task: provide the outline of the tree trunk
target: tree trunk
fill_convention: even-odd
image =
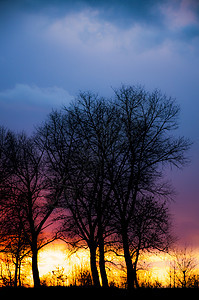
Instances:
[[[137,288],[139,288],[139,285],[137,277],[137,272],[135,268],[134,268],[135,282],[136,289]]]
[[[133,267],[132,260],[130,254],[129,246],[128,241],[128,236],[126,231],[125,229],[122,233],[123,248],[124,252],[124,256],[126,265],[127,273],[127,288],[129,289],[133,289],[136,279],[136,272]]]
[[[134,270],[135,280],[135,284],[136,288],[139,288],[139,284],[137,278],[137,266],[140,252],[141,240],[140,238],[139,241],[138,247],[136,253],[136,257],[134,263]]]
[[[91,246],[90,249],[90,262],[92,277],[93,283],[95,287],[100,287],[99,275],[98,272],[96,262],[96,247]]]
[[[15,268],[15,272],[14,283],[14,287],[17,287],[18,283],[18,273],[20,270],[20,241],[19,241],[17,249],[16,257]]]
[[[99,264],[101,277],[102,281],[102,285],[104,288],[108,287],[108,281],[105,267],[105,263],[104,246],[104,241],[103,236],[100,236],[99,241]]]
[[[40,287],[40,280],[39,276],[38,263],[38,255],[37,244],[32,246],[32,270],[34,285],[35,288]]]
[[[19,263],[18,274],[18,286],[21,287],[21,259]]]
[[[19,265],[18,267],[19,263],[18,254],[16,258],[15,269],[15,273],[14,282],[14,286],[16,289],[18,282],[18,271]]]

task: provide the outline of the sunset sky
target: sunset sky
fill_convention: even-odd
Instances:
[[[179,135],[184,135],[194,141],[189,155],[191,162],[189,166],[182,171],[173,170],[169,175],[178,194],[171,206],[175,224],[175,232],[181,237],[181,243],[186,243],[199,247],[199,0],[193,0],[64,0],[0,0],[0,124],[17,131],[24,130],[31,134],[35,125],[40,124],[51,110],[66,105],[77,95],[80,90],[90,90],[105,96],[113,96],[113,89],[123,84],[141,84],[150,90],[158,88],[168,95],[176,98],[181,107],[181,113]]]

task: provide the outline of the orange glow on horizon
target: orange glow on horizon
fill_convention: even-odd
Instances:
[[[64,271],[67,276],[70,276],[74,268],[81,267],[89,269],[89,250],[78,250],[75,254],[70,255],[66,244],[62,242],[55,242],[50,245],[42,249],[39,254],[39,270],[41,278],[51,272],[57,268],[64,268]],[[166,285],[168,280],[169,264],[168,262],[169,258],[167,254],[151,254],[146,256],[142,260],[146,265],[146,269],[138,271],[138,277],[143,278],[148,277],[153,281],[158,281],[165,285]],[[120,282],[119,277],[121,280],[121,285],[124,280],[125,273],[118,267],[111,266],[111,264],[108,264],[109,268],[107,268],[107,276],[109,277],[109,281],[116,281],[120,286]],[[117,257],[113,256],[108,258],[109,261],[115,261]],[[121,258],[117,263],[121,262]]]
[[[56,241],[40,249],[38,257],[38,264],[41,283],[48,285],[83,285],[81,276],[90,275],[90,261],[89,250],[81,249],[73,253],[70,252],[66,243],[60,241]],[[145,283],[146,284],[167,287],[171,284],[171,278],[169,277],[171,273],[171,269],[172,255],[162,253],[158,253],[153,253],[142,255],[137,273],[138,280],[139,284]],[[110,253],[107,257],[108,262],[106,263],[107,269],[107,273],[109,284],[114,284],[120,287],[125,287],[126,276],[124,259]],[[31,258],[29,257],[24,260],[21,267],[21,279],[22,285],[28,286],[33,286],[31,267]],[[9,274],[10,271],[14,279],[14,265],[11,257],[1,254],[0,268],[2,273]],[[196,249],[192,252],[198,263],[199,261],[199,249]],[[199,263],[194,270],[194,274],[199,274]],[[121,267],[122,264],[124,268]]]

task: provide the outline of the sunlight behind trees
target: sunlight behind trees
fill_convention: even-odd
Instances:
[[[39,253],[38,259],[40,276],[42,285],[51,286],[83,286],[92,285],[91,275],[89,265],[89,251],[81,249],[73,253],[70,250],[66,244],[60,241],[56,241],[43,248]],[[183,248],[175,251],[175,257],[169,254],[157,252],[144,255],[140,258],[138,269],[138,280],[140,287],[182,287],[183,281],[183,274],[176,264],[175,270],[173,268],[176,256],[179,260],[184,250]],[[126,274],[123,259],[113,254],[108,254],[106,257],[107,263],[107,274],[110,285],[122,288],[126,288]],[[0,286],[13,286],[15,269],[11,257],[8,255],[2,254],[0,258]],[[194,261],[195,266],[187,276],[187,284],[192,287],[199,285],[199,251],[192,251],[187,248],[188,255],[187,257],[188,261]],[[21,285],[26,286],[33,286],[33,282],[31,272],[31,258],[26,258],[22,264],[21,273]]]

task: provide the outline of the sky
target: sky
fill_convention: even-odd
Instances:
[[[116,88],[123,84],[132,85],[139,84],[144,85],[147,90],[159,89],[164,93],[176,99],[181,108],[179,135],[183,135],[191,139],[193,146],[189,152],[190,164],[183,170],[174,170],[169,173],[169,178],[172,182],[177,192],[175,202],[171,204],[171,211],[174,217],[175,232],[179,235],[181,242],[199,247],[199,97],[199,0],[193,0],[64,0],[0,0],[0,124],[18,132],[22,130],[32,133],[35,125],[41,124],[52,109],[58,109],[63,105],[68,105],[73,98],[81,91],[89,90],[108,97],[113,95],[112,88]]]

